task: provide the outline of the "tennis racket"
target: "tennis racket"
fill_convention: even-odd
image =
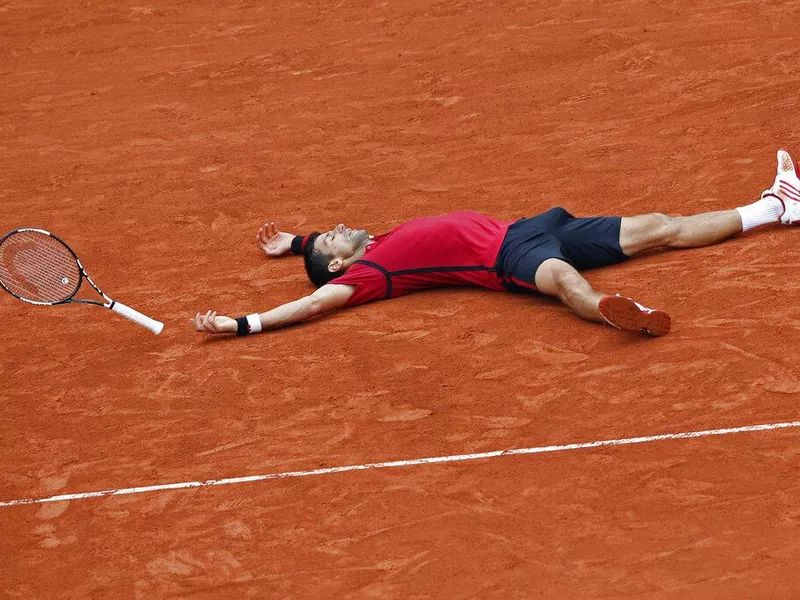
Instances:
[[[163,324],[125,305],[110,298],[90,279],[76,254],[63,240],[45,230],[32,228],[19,228],[0,238],[0,286],[15,297],[25,302],[37,305],[55,305],[69,303],[93,304],[103,306],[144,327],[157,335],[163,330]],[[73,298],[79,290],[84,278],[105,301]]]

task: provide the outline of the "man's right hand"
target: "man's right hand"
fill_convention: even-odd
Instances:
[[[291,245],[294,235],[284,232],[278,231],[274,222],[268,222],[261,226],[257,235],[257,243],[259,247],[267,256],[276,257],[289,253],[291,250]]]
[[[236,320],[226,316],[221,315],[217,315],[216,311],[209,310],[205,315],[197,313],[195,317],[189,319],[195,330],[199,332],[203,332],[213,334],[236,333],[238,328]]]

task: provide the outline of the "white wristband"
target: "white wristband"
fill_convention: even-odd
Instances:
[[[247,321],[249,328],[251,334],[258,333],[262,331],[262,327],[259,315],[258,313],[254,313],[246,316]]]

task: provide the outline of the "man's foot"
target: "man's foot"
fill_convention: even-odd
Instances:
[[[761,194],[763,199],[766,196],[772,196],[781,201],[784,210],[780,216],[780,222],[786,225],[800,223],[800,184],[792,158],[788,152],[782,149],[777,151],[778,168],[776,177],[773,186]]]
[[[626,297],[617,295],[615,296],[606,296],[601,299],[599,305],[599,311],[608,324],[625,331],[643,332],[656,337],[666,335],[671,329],[671,318],[666,312],[650,309]]]

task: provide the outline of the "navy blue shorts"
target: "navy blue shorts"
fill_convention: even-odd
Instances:
[[[629,258],[623,253],[619,243],[621,222],[621,217],[576,218],[560,206],[534,217],[520,220],[510,226],[499,252],[496,267],[505,287],[512,292],[529,292],[534,290],[535,274],[541,264],[551,258],[563,260],[579,271],[617,264]]]

